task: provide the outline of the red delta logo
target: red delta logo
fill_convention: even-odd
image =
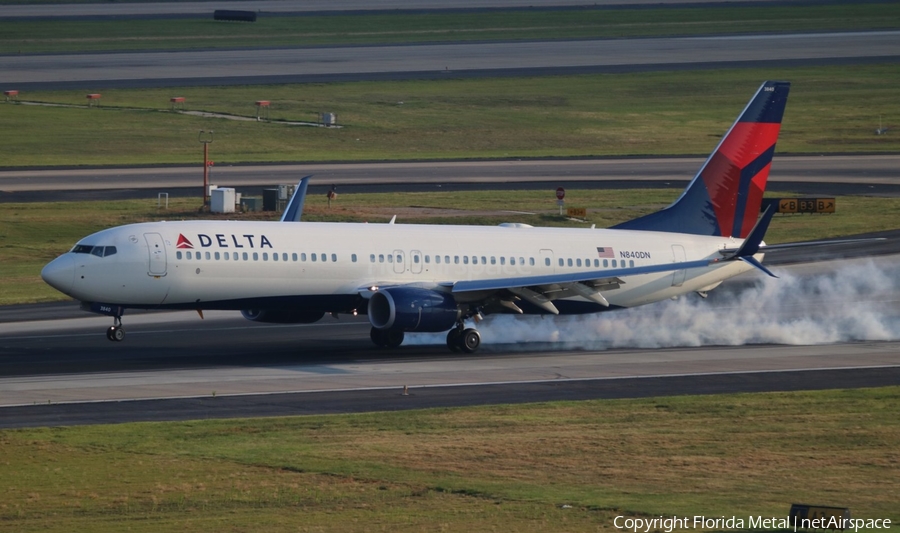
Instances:
[[[194,247],[192,243],[185,237],[181,233],[179,235],[176,246],[177,249],[193,249]]]

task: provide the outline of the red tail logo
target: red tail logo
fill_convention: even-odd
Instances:
[[[179,235],[176,246],[177,249],[193,249],[194,247],[192,243],[185,237],[181,233]]]

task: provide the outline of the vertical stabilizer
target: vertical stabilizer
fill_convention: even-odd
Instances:
[[[750,233],[758,218],[790,86],[788,82],[768,81],[763,83],[750,102],[676,202],[661,211],[617,225],[614,229],[644,230],[744,238]]]

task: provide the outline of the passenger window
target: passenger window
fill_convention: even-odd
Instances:
[[[262,254],[263,260],[264,261],[268,261],[268,253],[263,252],[265,253]]]
[[[429,255],[425,255],[424,258],[424,262],[427,264],[431,263],[430,262],[430,257]]]
[[[605,259],[603,261],[603,267],[606,268],[608,267],[608,261],[609,260]]]
[[[487,264],[487,261],[485,256],[481,256],[481,264]]]
[[[491,264],[494,265],[496,264],[496,259],[493,255],[491,258]]]
[[[501,266],[504,265],[505,265],[505,257],[503,256],[500,257],[500,262]]]
[[[248,254],[247,252],[243,252],[242,255],[242,259],[245,261],[249,260],[248,259]]]
[[[413,255],[413,262],[417,264],[421,261],[419,261],[419,256],[417,255]]]
[[[214,256],[217,261],[220,260],[220,252],[215,252]]]
[[[472,256],[472,264],[478,264],[478,260],[477,256]]]
[[[327,261],[327,257],[326,254],[322,253],[321,255],[320,253],[320,258],[322,262],[326,262]]]
[[[572,267],[573,265],[573,260],[570,258],[568,258],[567,261],[567,266]]]
[[[176,258],[180,260],[182,259],[182,253],[181,251],[177,251],[176,254]]]
[[[558,263],[559,261],[559,266],[562,267],[564,266],[564,260],[563,258],[559,258]]]
[[[186,258],[188,259],[192,259],[192,253],[191,251],[187,251],[186,254]]]
[[[205,252],[205,259],[210,260],[211,258],[210,252],[206,251],[208,252]]]
[[[577,267],[581,267],[582,265],[582,261],[579,257],[576,261],[576,265]]]
[[[459,256],[454,256],[454,262],[455,264],[459,264]]]
[[[389,254],[387,255],[388,263],[393,263],[393,254]]]
[[[612,261],[612,265],[614,268],[617,267],[617,260],[613,259]]]
[[[230,259],[230,255],[229,252],[226,252],[222,255],[224,255],[224,260],[227,261]]]
[[[317,256],[314,252],[313,254],[310,254],[310,257],[312,262],[316,262],[317,260]]]
[[[469,262],[469,257],[467,256],[463,256],[463,262],[464,264],[468,264]]]
[[[274,262],[279,260],[279,256],[278,253],[273,253],[272,257]]]
[[[259,259],[258,253],[257,252],[253,252],[253,259],[254,261],[258,261]]]
[[[300,259],[302,262],[306,262],[307,261],[307,257],[306,253],[301,253],[300,255]]]
[[[355,263],[357,262],[357,253],[356,255],[355,253],[351,255],[351,261]]]
[[[403,258],[402,254],[397,254],[396,257],[396,261],[397,263],[401,263],[403,262]]]
[[[293,262],[297,262],[298,260],[298,254],[296,253],[292,253],[292,260]]]
[[[444,262],[448,264],[450,263],[450,257],[449,255],[445,255],[444,258]]]
[[[594,266],[595,268],[599,267],[599,259],[594,259]]]
[[[629,265],[630,267],[634,267],[635,265],[634,266],[634,262],[633,260],[629,260]]]
[[[99,257],[103,257],[104,249],[104,247],[100,246],[95,246],[92,251],[91,254],[96,256]]]
[[[337,262],[337,256],[336,254],[332,254],[331,257],[332,262]]]
[[[238,252],[233,252],[232,259],[235,261],[239,260],[239,257]]]
[[[117,253],[117,250],[115,246],[106,246],[105,248],[104,257],[107,257],[113,255]]]
[[[379,254],[379,263],[383,263],[384,261],[384,256],[383,254]]]
[[[510,257],[509,262],[510,260],[510,265],[515,266],[516,264],[516,262],[515,257]],[[548,260],[549,262],[549,259]]]
[[[441,257],[440,255],[436,255],[435,258],[435,262],[436,264],[440,264],[441,262]]]
[[[375,261],[375,254],[370,254],[370,262],[374,263]]]

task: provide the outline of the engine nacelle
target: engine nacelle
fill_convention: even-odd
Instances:
[[[325,313],[321,311],[278,310],[245,309],[241,311],[242,316],[250,321],[268,323],[295,324],[301,323],[303,324],[316,322],[321,319]]]
[[[373,294],[368,303],[368,318],[373,327],[384,330],[390,329],[403,331],[436,332],[446,331],[455,325],[460,316],[460,311],[455,301],[451,295],[421,288],[401,287],[381,290]]]

